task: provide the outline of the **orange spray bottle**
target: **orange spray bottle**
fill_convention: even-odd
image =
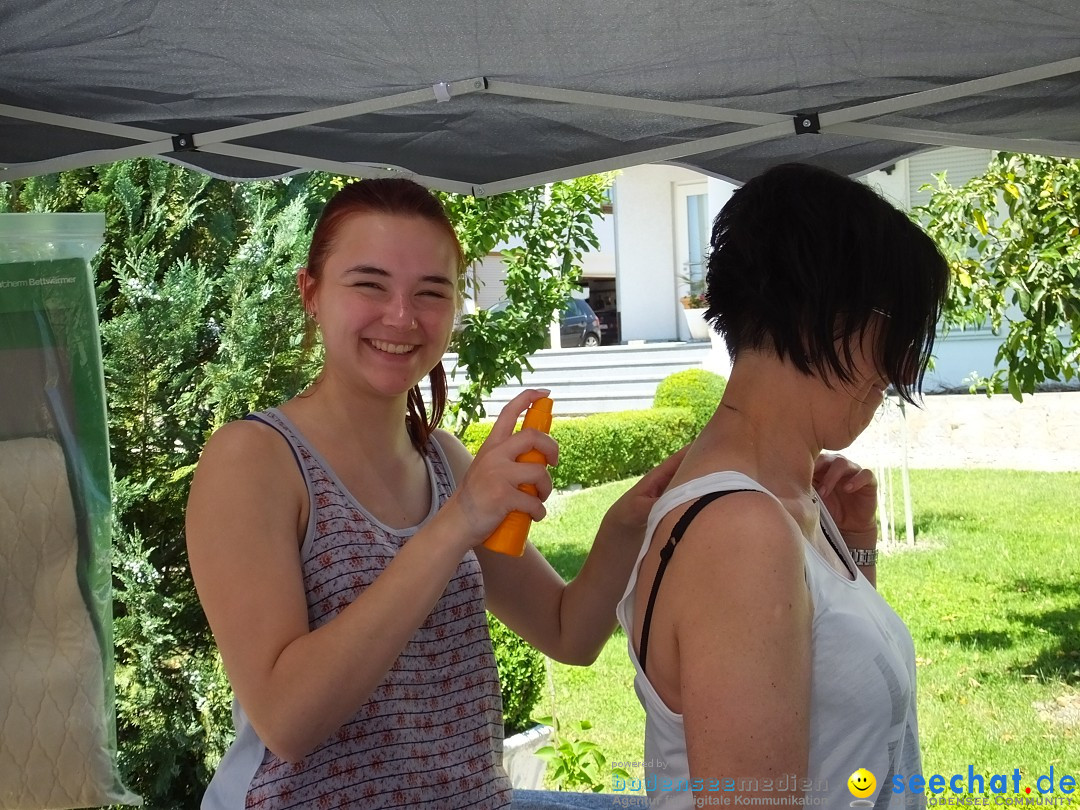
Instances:
[[[490,550],[513,556],[521,556],[524,552],[525,544],[532,520],[530,514],[514,511],[509,513],[488,539],[484,541],[483,546]],[[534,428],[548,434],[551,425],[553,401],[548,397],[543,397],[533,402],[523,418],[522,429]],[[534,448],[516,457],[518,462],[546,463],[546,457]],[[538,492],[535,486],[528,484],[520,484],[519,489],[535,496]]]

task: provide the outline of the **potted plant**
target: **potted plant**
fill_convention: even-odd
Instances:
[[[706,340],[710,338],[710,329],[704,317],[708,304],[705,294],[703,279],[693,279],[684,276],[680,278],[683,283],[687,285],[687,291],[680,299],[691,339],[696,340]]]
[[[707,309],[708,303],[703,292],[693,292],[682,296],[680,300],[684,308],[688,310],[701,309]]]

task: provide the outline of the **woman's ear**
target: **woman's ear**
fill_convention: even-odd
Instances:
[[[314,293],[317,285],[315,280],[310,274],[305,266],[300,266],[297,270],[296,276],[297,284],[304,310],[307,316],[313,320],[317,320],[317,315],[314,304]]]

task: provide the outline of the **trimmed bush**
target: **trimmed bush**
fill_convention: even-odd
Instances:
[[[595,414],[583,417],[555,418],[550,433],[560,446],[559,465],[550,469],[554,486],[561,489],[574,485],[591,486],[644,474],[695,437],[697,431],[692,413],[686,408],[652,408],[654,409]],[[463,441],[474,455],[490,432],[493,422],[473,423],[466,430]]]
[[[559,489],[578,484],[588,487],[646,473],[693,438],[695,434],[691,413],[681,408],[654,409],[595,414],[585,417],[564,419],[552,427],[552,434],[560,446],[559,464],[552,469],[553,484]]]
[[[680,407],[687,408],[692,412],[694,419],[694,433],[699,432],[712,416],[724,392],[727,380],[723,376],[704,369],[692,368],[673,373],[659,383],[654,398],[654,407]]]
[[[541,696],[546,677],[544,658],[541,653],[508,628],[493,615],[488,612],[488,621],[502,694],[505,736],[509,736],[522,731],[532,726],[531,715]]]

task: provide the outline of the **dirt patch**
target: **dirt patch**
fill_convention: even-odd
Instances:
[[[1056,697],[1053,701],[1036,702],[1032,704],[1041,720],[1051,724],[1067,728],[1080,729],[1080,694],[1067,694]]]

